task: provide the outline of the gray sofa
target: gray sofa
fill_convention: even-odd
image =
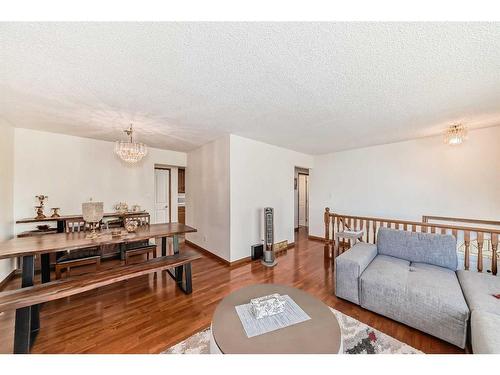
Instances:
[[[358,243],[349,250],[336,258],[335,265],[336,295],[368,309],[442,339],[459,347],[465,348],[469,310],[456,274],[458,263],[455,238],[449,235],[417,233],[380,227],[377,238],[377,245]]]
[[[462,289],[471,312],[470,326],[471,336],[471,343],[473,352],[482,354],[495,353],[500,353],[500,299],[495,298],[493,295],[500,294],[500,277],[482,273],[460,270],[457,273]]]

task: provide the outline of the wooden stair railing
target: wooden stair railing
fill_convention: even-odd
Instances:
[[[485,225],[499,227],[495,229],[500,229],[500,221],[491,220],[473,219],[462,218],[450,217],[438,216],[426,215],[422,215],[422,222],[427,223],[432,221],[439,222],[443,222],[464,223],[476,225]]]
[[[431,218],[438,218],[434,217],[426,216],[427,220],[423,222],[394,219],[346,215],[330,212],[330,208],[326,208],[324,213],[325,233],[325,246],[332,244],[335,249],[335,244],[333,243],[334,233],[348,228],[352,230],[364,230],[363,241],[369,243],[376,243],[377,230],[381,227],[384,227],[414,232],[450,234],[456,238],[461,253],[463,247],[464,261],[464,268],[469,271],[471,262],[471,255],[477,256],[477,271],[481,272],[485,271],[485,258],[490,259],[489,270],[493,275],[497,275],[498,265],[498,245],[500,233],[500,229],[487,228],[445,224],[441,223],[430,223]],[[495,222],[483,220],[475,220],[477,224],[484,224],[495,225]],[[477,254],[472,253],[473,248],[477,248]]]

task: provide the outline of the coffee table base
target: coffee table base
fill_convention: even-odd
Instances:
[[[213,335],[212,325],[211,323],[210,330],[209,353],[212,354],[223,354],[217,344]],[[340,346],[338,354],[343,354],[343,338],[341,333],[341,335]],[[253,353],[249,353],[247,354],[251,354]]]
[[[211,323],[210,330],[210,334],[209,353],[212,354],[223,354],[220,349],[217,345],[216,343],[213,334],[212,325]]]

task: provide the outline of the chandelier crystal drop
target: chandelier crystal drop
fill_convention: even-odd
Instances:
[[[134,142],[133,137],[133,126],[130,124],[130,128],[124,131],[130,139],[127,141],[115,141],[115,153],[124,161],[130,163],[136,163],[140,161],[147,153],[147,146],[142,143]]]
[[[444,139],[445,143],[446,143],[453,146],[462,144],[465,140],[467,136],[467,129],[464,125],[460,124],[456,124],[451,126],[446,130]]]

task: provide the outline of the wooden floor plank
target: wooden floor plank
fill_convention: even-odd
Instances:
[[[308,240],[306,231],[300,230],[294,247],[278,257],[278,265],[273,268],[264,267],[258,261],[230,267],[210,257],[205,256],[193,262],[193,294],[186,295],[176,287],[175,282],[165,272],[139,277],[59,300],[45,303],[41,309],[41,330],[32,348],[32,353],[158,353],[208,326],[218,301],[233,290],[256,283],[277,283],[298,287],[314,295],[330,306],[412,346],[427,353],[464,353],[459,348],[416,330],[361,308],[349,302],[336,298],[333,294],[334,289],[331,262],[324,258],[324,251],[322,242]],[[14,312],[0,313],[0,353],[12,353],[14,322]],[[9,282],[6,289],[17,288],[21,281],[17,278]],[[105,261],[102,268],[116,266],[118,261]],[[182,245],[181,252],[189,247]]]

